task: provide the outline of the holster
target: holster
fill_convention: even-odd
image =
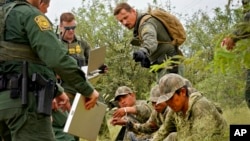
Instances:
[[[12,75],[9,81],[9,86],[8,86],[10,90],[10,98],[15,99],[20,97],[21,93],[21,86],[22,74],[17,74],[19,75]]]
[[[50,116],[52,111],[52,101],[54,97],[56,88],[56,85],[54,81],[50,79],[48,79],[48,80],[44,78],[40,74],[36,74],[36,73],[32,75],[32,82],[34,83],[35,87],[35,94],[37,97],[37,112],[40,114],[44,114]]]
[[[5,75],[0,75],[0,92],[6,89],[7,84],[7,80]]]

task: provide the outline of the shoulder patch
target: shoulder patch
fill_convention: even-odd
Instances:
[[[34,18],[34,19],[37,24],[39,27],[41,31],[50,30],[52,30],[52,27],[50,23],[45,16],[41,15],[37,16]]]

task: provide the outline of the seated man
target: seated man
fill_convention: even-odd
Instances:
[[[192,141],[221,141],[223,137],[225,130],[227,126],[226,120],[222,117],[222,112],[219,107],[212,102],[206,98],[199,92],[194,89],[187,88],[186,83],[184,78],[177,74],[170,73],[165,75],[160,79],[159,83],[160,93],[161,95],[158,100],[156,104],[164,102],[171,108],[167,115],[165,120],[163,124],[155,135],[152,141],[163,141],[163,139],[166,138],[164,141],[175,141],[179,140]],[[189,91],[193,89],[195,91]]]
[[[112,125],[119,125],[125,127],[129,122],[138,123],[145,123],[149,118],[151,113],[151,109],[147,102],[143,100],[136,100],[136,95],[129,87],[125,86],[120,86],[116,91],[115,96],[115,100],[118,101],[119,108],[114,112],[111,122]],[[129,140],[142,139],[147,139],[148,137],[148,135],[142,133],[136,132],[132,132],[127,129],[126,128],[125,133],[123,139],[119,139],[125,141]]]
[[[150,134],[153,133],[158,130],[163,123],[165,119],[165,117],[169,109],[168,108],[166,103],[164,102],[160,103],[156,105],[156,103],[157,101],[160,96],[159,85],[155,85],[151,90],[150,95],[150,100],[152,104],[154,109],[151,114],[150,117],[147,122],[142,124],[138,123],[130,122],[128,124],[129,130],[131,130],[137,132],[141,132]]]

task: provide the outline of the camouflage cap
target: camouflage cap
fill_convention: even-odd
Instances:
[[[179,75],[178,74],[170,73],[165,75],[159,80],[160,95],[161,93],[161,95],[157,101],[157,104],[161,103],[165,101],[168,101],[173,96],[176,91],[177,90],[186,85],[185,79]]]
[[[186,86],[188,87],[192,87],[192,83],[188,80],[189,79],[183,78]]]
[[[118,97],[124,95],[130,94],[134,92],[128,87],[126,86],[121,86],[119,87],[118,88],[115,93],[115,99],[116,101]]]
[[[156,85],[151,89],[150,94],[150,101],[153,102],[157,102],[157,101],[160,96],[160,92],[159,85]]]

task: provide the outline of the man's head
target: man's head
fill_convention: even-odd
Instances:
[[[188,101],[188,97],[187,82],[184,78],[177,74],[170,73],[165,75],[159,80],[159,84],[160,92],[161,95],[157,102],[157,104],[165,101],[170,108],[176,112],[177,112],[181,111],[184,107],[187,101]]]
[[[119,3],[114,10],[114,15],[117,20],[123,25],[129,29],[133,29],[135,25],[137,17],[137,15],[136,10],[132,8],[129,4],[125,3]]]
[[[156,104],[158,100],[158,99],[160,96],[160,92],[159,85],[156,85],[151,89],[150,94],[150,99],[149,99],[153,106],[155,110],[159,113],[163,113],[165,110],[167,106],[166,102],[165,101],[160,103]]]
[[[39,6],[41,2],[41,0],[25,0],[33,6],[37,8],[39,8]],[[21,1],[23,0],[18,0]]]
[[[50,5],[50,0],[41,0],[38,8],[41,12],[45,14],[46,13],[47,13],[49,5]]]
[[[115,101],[118,101],[119,107],[130,107],[135,105],[136,99],[135,93],[128,87],[126,86],[122,86],[118,88],[115,93]]]
[[[60,17],[60,28],[61,34],[63,39],[67,41],[73,41],[75,36],[75,32],[76,24],[77,24],[75,18],[75,17],[72,13],[68,12],[64,12],[66,13],[62,13]]]

